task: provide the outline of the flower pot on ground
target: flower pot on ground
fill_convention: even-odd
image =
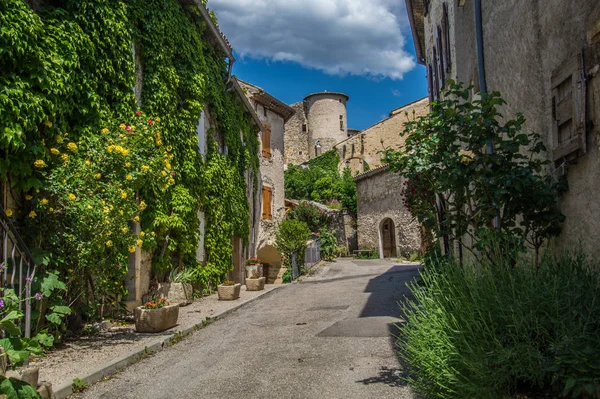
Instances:
[[[260,277],[264,276],[263,275],[263,266],[260,260],[261,259],[254,257],[256,258],[251,258],[246,261],[246,277],[249,278],[253,275],[257,275]]]
[[[247,291],[259,291],[264,290],[266,279],[265,277],[258,277],[257,275],[253,275],[245,280],[246,288]]]
[[[241,288],[241,284],[237,283],[237,284],[231,281],[226,281],[217,287],[219,300],[235,300],[239,298]]]
[[[163,298],[161,298],[154,302],[148,302],[143,306],[137,307],[134,312],[136,332],[154,333],[164,331],[177,325],[177,323],[179,312],[179,305],[175,304],[171,305]]]
[[[177,304],[181,306],[185,306],[191,303],[193,299],[193,292],[192,285],[188,283],[174,282],[170,283],[160,283],[157,290],[159,295],[167,300],[171,304]]]

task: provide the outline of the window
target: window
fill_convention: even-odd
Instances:
[[[197,127],[198,147],[200,155],[204,158],[204,157],[206,153],[206,140],[205,117],[205,111],[203,110],[202,109],[201,113]]]
[[[444,52],[446,72],[450,74],[451,68],[451,60],[450,37],[450,26],[449,22],[448,11],[446,3],[444,3],[443,6],[442,29],[442,36],[443,38],[442,43],[445,51]]]
[[[271,158],[271,129],[269,125],[264,125],[263,128],[261,142],[262,140],[262,156],[265,158]]]
[[[433,69],[431,64],[428,64],[427,71],[428,90],[430,103],[434,101],[435,100],[434,96],[433,87]]]
[[[267,117],[267,113],[268,109],[266,106],[263,106],[263,113],[264,117]]]
[[[445,57],[444,53],[442,33],[442,29],[438,24],[436,31],[436,44],[439,56],[439,59],[437,65],[438,70],[439,86],[440,90],[444,88],[445,84],[445,76],[444,57]]]
[[[554,70],[551,76],[552,98],[553,136],[553,160],[559,162],[567,158],[575,158],[586,153],[585,117],[586,101],[586,85],[583,75],[582,54],[579,53]]]
[[[355,145],[356,144],[352,143],[351,148],[351,153],[353,157],[355,153]]]
[[[301,151],[299,151],[299,155],[303,155],[303,152]]]
[[[263,186],[262,195],[262,220],[273,220],[272,213],[272,188],[267,186]]]
[[[428,16],[427,15],[429,11],[429,0],[423,0],[423,6],[424,16]]]
[[[307,132],[307,126],[308,125],[304,124],[302,126],[302,132]]]
[[[434,100],[437,100],[440,96],[439,76],[438,73],[438,60],[437,49],[435,46],[433,49],[433,73],[432,77],[433,81],[433,92]]]
[[[340,130],[344,130],[344,126],[343,115],[340,115]]]

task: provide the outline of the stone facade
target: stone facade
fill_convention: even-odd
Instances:
[[[303,102],[296,103],[290,106],[297,112],[286,122],[285,131],[285,164],[300,165],[334,148],[335,144],[345,139],[350,135],[355,135],[358,131],[347,128],[347,117],[346,104],[350,97],[342,93],[324,92],[310,94],[305,97]]]
[[[381,258],[388,257],[408,257],[415,252],[419,252],[421,243],[419,226],[417,222],[404,205],[401,194],[403,179],[397,174],[391,173],[388,166],[383,166],[357,176],[355,180],[357,184],[357,219],[358,245],[359,249],[372,249],[378,251]]]
[[[383,150],[388,148],[401,149],[405,139],[399,134],[404,130],[404,126],[406,122],[420,116],[426,115],[429,111],[429,100],[425,98],[396,109],[391,112],[389,117],[364,130],[360,133],[352,136],[336,144],[334,148],[340,156],[340,170],[349,167],[355,175],[382,166],[381,158]]]
[[[308,124],[304,110],[304,102],[298,102],[290,106],[296,113],[286,122],[284,135],[285,139],[284,152],[284,159],[285,165],[291,164],[298,165],[305,163],[310,159],[307,128]]]
[[[263,89],[252,84],[240,81],[244,92],[262,123],[263,129],[260,138],[261,148],[269,148],[269,154],[263,153],[260,159],[259,193],[263,192],[263,188],[268,187],[271,191],[271,210],[267,213],[270,217],[264,214],[264,197],[257,202],[257,219],[260,220],[254,241],[253,239],[256,256],[266,265],[267,275],[267,282],[275,282],[281,273],[282,261],[281,255],[275,248],[275,234],[277,225],[282,221],[285,215],[284,168],[284,128],[286,121],[293,117],[295,110],[269,95]],[[262,141],[269,138],[270,142],[265,146]],[[270,131],[270,135],[265,135],[265,129]]]
[[[573,248],[581,241],[584,250],[595,255],[600,253],[597,243],[600,229],[600,204],[597,200],[600,193],[600,149],[600,3],[596,0],[580,0],[576,5],[560,0],[502,1],[482,0],[482,21],[485,64],[484,68],[488,91],[499,91],[507,103],[502,112],[506,118],[514,118],[519,111],[528,119],[524,130],[542,133],[548,151],[547,156],[551,163],[548,172],[555,180],[565,174],[570,187],[560,200],[560,208],[566,217],[562,234],[556,241],[558,247]],[[428,12],[423,16],[421,0],[406,0],[416,45],[423,49],[421,63],[433,66],[437,27],[443,17],[443,8],[446,7],[449,23],[449,44],[451,64],[446,75],[456,80],[475,85],[474,93],[479,90],[473,5],[471,1],[463,2],[430,0]],[[578,133],[575,141],[567,141],[574,146],[568,149],[560,142],[558,119],[564,120],[556,115],[564,110],[555,105],[564,101],[557,79],[565,75],[569,67],[574,106],[570,107],[571,133]],[[577,120],[581,120],[579,133],[575,131]]]

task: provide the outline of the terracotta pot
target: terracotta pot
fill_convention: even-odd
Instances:
[[[144,309],[141,307],[137,307],[134,312],[136,331],[139,332],[147,332],[154,333],[164,331],[177,325],[177,323],[179,312],[179,305],[175,304],[173,305],[169,305],[162,308],[154,309]]]
[[[217,288],[219,300],[234,300],[238,299],[240,295],[241,286],[240,282],[236,284],[231,286],[227,286],[219,285]]]
[[[246,268],[246,278],[248,278],[255,274],[259,277],[263,277],[263,265],[261,264],[258,264],[254,265],[247,265]]]
[[[264,290],[266,279],[265,277],[261,277],[257,279],[251,279],[247,278],[245,281],[246,287],[246,291],[259,291]]]

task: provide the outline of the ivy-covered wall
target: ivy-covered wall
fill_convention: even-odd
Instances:
[[[0,177],[10,188],[16,206],[8,210],[43,264],[40,275],[49,270],[57,270],[68,287],[67,300],[76,299],[89,310],[104,306],[108,298],[124,298],[123,273],[133,243],[152,251],[154,272],[163,272],[182,265],[193,270],[196,279],[203,283],[220,281],[231,267],[232,236],[249,237],[249,223],[245,171],[258,168],[258,145],[257,130],[227,80],[227,65],[220,49],[210,44],[206,25],[195,3],[172,0],[55,0],[42,2],[34,11],[24,0],[0,0],[0,154]],[[222,139],[228,150],[226,155],[219,153],[216,143],[209,139],[207,159],[200,157],[196,129],[203,107],[210,111],[214,134]],[[80,235],[79,224],[87,226],[85,231],[94,231],[97,221],[85,213],[96,209],[107,210],[104,218],[141,226],[140,230],[123,228],[108,231],[110,239],[101,234]],[[111,157],[116,144],[123,152],[122,173],[111,173],[101,143],[112,146]],[[197,265],[196,256],[199,234],[198,209],[206,214],[205,250],[207,264]],[[138,153],[134,143],[145,138],[157,149],[145,148],[140,153],[151,158],[147,163],[125,159]],[[82,169],[72,167],[77,159],[98,178],[88,179]],[[152,183],[165,178],[164,184],[147,184],[149,172],[156,173]],[[98,192],[104,196],[100,205],[90,201]],[[150,164],[159,170],[148,171]],[[140,137],[131,131],[137,127]],[[138,90],[138,105],[134,89]]]

